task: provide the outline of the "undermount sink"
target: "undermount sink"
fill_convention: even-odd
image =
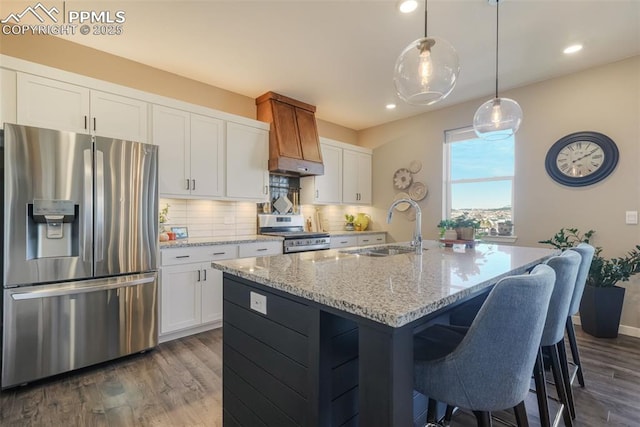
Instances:
[[[415,253],[415,248],[404,246],[384,246],[380,247],[374,247],[340,251],[340,252],[365,256],[378,257],[383,257],[395,255],[411,253]]]

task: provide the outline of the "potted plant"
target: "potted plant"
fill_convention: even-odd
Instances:
[[[613,338],[617,337],[624,297],[625,288],[615,285],[621,281],[628,281],[630,276],[640,272],[640,245],[636,245],[634,249],[628,252],[625,256],[607,259],[601,256],[602,247],[596,247],[594,257],[591,264],[579,310],[582,328],[586,332],[596,337],[605,338]],[[539,241],[539,243],[548,244],[562,250],[568,249],[582,242],[588,243],[595,230],[589,230],[583,234],[576,228],[563,228],[550,239]]]
[[[354,219],[355,219],[354,215],[350,214],[346,213],[348,214],[345,214],[345,221],[346,219],[345,230],[348,231],[354,231]]]
[[[457,239],[457,234],[455,231],[455,221],[448,219],[444,219],[439,222],[437,226],[440,232],[439,237],[442,239],[453,240]],[[447,236],[447,231],[455,233],[455,236],[451,235]]]
[[[480,221],[476,219],[468,217],[467,213],[465,213],[451,220],[454,222],[454,228],[457,233],[457,238],[460,240],[474,240],[476,230],[480,228]]]

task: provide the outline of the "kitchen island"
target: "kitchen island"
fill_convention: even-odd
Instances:
[[[421,397],[413,393],[413,335],[435,321],[446,321],[447,312],[464,301],[487,292],[502,277],[521,273],[555,254],[555,250],[479,244],[473,249],[443,248],[436,242],[424,242],[424,254],[406,253],[381,257],[368,255],[365,248],[353,250],[333,250],[216,262],[211,266],[224,272],[223,386],[224,390],[224,425],[311,426],[350,425],[396,427],[412,426],[415,420],[423,417]]]

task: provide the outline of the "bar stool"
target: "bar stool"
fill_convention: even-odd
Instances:
[[[543,351],[546,351],[549,358],[556,389],[559,399],[564,406],[563,417],[566,426],[572,426],[572,419],[575,418],[575,414],[566,357],[564,351],[564,328],[574,290],[579,267],[582,258],[576,251],[568,250],[546,261],[546,265],[550,266],[556,273],[556,278],[553,293],[549,304],[547,316],[533,373],[536,386],[536,393],[538,402],[541,425],[546,427],[551,425],[549,414],[543,359]],[[563,359],[560,354],[565,355]]]
[[[589,271],[595,252],[595,248],[587,243],[581,243],[572,249],[580,254],[582,258],[578,272],[576,283],[569,309],[569,314],[566,321],[566,331],[574,364],[577,368],[576,375],[581,388],[585,386],[580,358],[575,335],[574,325],[571,317],[578,312],[584,289]]]
[[[555,284],[555,271],[547,265],[538,265],[528,274],[504,278],[495,285],[467,331],[446,330],[437,325],[418,334],[414,340],[414,388],[431,399],[472,410],[480,427],[492,426],[490,412],[513,408],[519,426],[528,426],[524,400],[529,390],[530,379],[540,344],[550,299]],[[432,339],[440,340],[435,331],[442,331],[446,336],[443,340],[452,344],[446,350],[432,345]]]

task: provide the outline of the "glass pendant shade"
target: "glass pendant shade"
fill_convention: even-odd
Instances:
[[[517,102],[508,98],[495,98],[485,102],[479,107],[474,116],[473,123],[474,130],[478,137],[487,140],[499,140],[508,138],[514,135],[517,131],[521,123],[523,115],[522,110]]]
[[[401,53],[396,62],[394,70],[394,82],[398,96],[409,104],[420,105],[431,105],[443,99],[450,94],[456,84],[460,69],[458,56],[452,45],[445,40],[434,37],[424,37],[414,41]]]

